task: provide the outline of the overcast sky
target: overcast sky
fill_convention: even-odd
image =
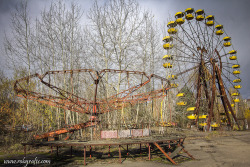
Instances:
[[[243,97],[250,99],[250,56],[250,13],[249,9],[250,5],[250,0],[138,0],[142,7],[151,10],[155,17],[159,23],[166,22],[169,15],[175,16],[173,15],[179,11],[185,11],[186,8],[203,9],[207,15],[210,14],[214,15],[217,22],[224,25],[224,29],[227,34],[232,37],[232,42],[233,46],[237,51],[238,61],[241,66],[241,72],[242,85],[243,87],[240,91]],[[4,32],[9,30],[10,20],[11,15],[10,13],[21,0],[0,0],[0,45],[1,49],[0,56],[0,69],[5,70],[4,66],[6,60],[4,55],[2,51],[2,43]],[[30,15],[34,18],[39,15],[41,11],[44,7],[48,7],[52,0],[31,0],[28,5],[29,7]],[[85,14],[91,6],[94,0],[76,0],[74,1],[80,4]],[[67,3],[70,3],[70,0],[68,0]]]

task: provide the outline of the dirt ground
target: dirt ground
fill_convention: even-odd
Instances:
[[[190,167],[188,166],[197,167],[231,167],[235,166],[240,167],[250,167],[250,130],[247,131],[215,132],[204,133],[206,132],[188,132],[187,137],[185,141],[185,148],[190,154],[194,156],[196,160],[191,160],[189,157],[182,161],[179,161],[177,157],[173,159],[180,163],[176,166],[185,167]],[[87,166],[92,167],[123,167],[127,166],[132,167],[159,167],[174,166],[170,162],[166,160],[161,162],[154,160],[154,154],[151,161],[149,161],[146,153],[144,158],[134,158],[136,159],[127,158],[127,159],[123,157],[123,161],[121,165],[118,158],[107,158],[108,161],[103,162],[101,159],[97,159],[91,162],[87,159]],[[69,158],[69,156],[65,156],[61,154],[61,159],[52,158],[52,166],[83,166],[83,160],[81,155],[77,157],[81,158]],[[27,159],[34,159],[36,156],[39,159],[51,159],[50,155],[47,150],[47,153],[42,155],[40,154],[28,154]],[[22,155],[12,157],[8,156],[8,158],[1,156],[0,159],[23,159],[23,155]],[[185,153],[180,156],[187,157]],[[0,163],[0,166],[7,166],[5,165]],[[13,165],[16,166],[25,166],[23,165]],[[41,166],[46,166],[44,165],[38,165]]]
[[[178,164],[177,166],[186,167],[192,166],[193,167],[250,167],[250,131],[241,131],[239,132],[228,132],[221,135],[223,136],[217,135],[204,135],[204,137],[196,138],[191,136],[186,140],[185,144],[185,148],[190,154],[194,156],[196,160],[191,160]],[[114,163],[106,166],[113,167],[122,167],[126,166],[133,167],[159,167],[174,166],[176,165],[171,165],[162,163],[146,161],[136,161],[138,162],[126,160],[122,164]],[[106,165],[97,163],[87,165],[90,167],[102,167]]]

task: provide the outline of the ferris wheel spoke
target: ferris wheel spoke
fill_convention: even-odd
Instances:
[[[208,28],[206,25],[204,29],[204,36],[205,34],[204,38],[206,39],[206,44],[207,48],[205,49],[207,49],[211,47],[209,41],[209,37]]]
[[[178,55],[178,58],[189,59],[191,58],[189,57]],[[192,58],[191,60],[195,60],[193,61],[189,61],[192,62],[193,62],[196,63],[194,62],[196,60],[197,63],[198,61],[198,59]],[[181,61],[183,59],[175,59],[175,61],[180,60]],[[189,54],[184,54],[187,55]],[[180,51],[181,51],[181,50],[180,49]]]
[[[191,43],[191,41],[195,43],[197,48],[197,46],[199,46],[197,42],[196,42],[194,37],[193,37],[186,31],[184,27],[180,26],[185,35],[188,39],[188,40],[193,47],[195,48],[196,47],[192,44],[194,43]],[[191,31],[192,36],[193,34],[192,33],[194,32]]]
[[[181,83],[185,83],[184,84],[180,90],[182,90],[182,88],[189,85],[190,88],[190,84],[192,84],[192,82],[191,82],[194,78],[195,77],[198,70],[197,69],[199,66],[188,69],[187,69],[185,65],[184,64],[184,69],[181,69],[181,64],[180,66],[179,64],[178,69],[180,72],[181,73],[177,73],[176,76],[180,76],[181,78],[182,79],[178,79]],[[189,78],[186,82],[185,78],[187,77]],[[193,73],[193,75],[190,74]],[[191,87],[192,89],[192,86]]]
[[[195,83],[194,83],[190,81],[195,80],[195,76],[197,76],[198,72],[198,70],[195,70],[193,74],[193,75],[190,76],[189,74],[189,78],[186,83],[185,80],[186,80],[182,75],[182,81],[185,83],[182,87],[182,88],[187,87],[188,87],[191,91],[193,87],[194,89]],[[193,94],[192,94],[193,96],[195,95]]]
[[[231,73],[233,72],[227,69],[229,68],[222,67],[223,69],[224,70],[230,73]]]
[[[192,35],[189,35],[185,29],[181,26],[180,26],[184,33],[183,33],[187,39],[187,40],[191,45],[191,47],[189,46],[185,43],[183,43],[186,47],[187,45],[187,47],[195,52],[194,54],[197,58],[199,57],[195,54],[198,54],[197,49],[197,48],[199,45],[195,42],[196,46],[193,46],[195,45],[191,42],[194,41],[196,41],[190,36]],[[183,42],[179,37],[177,37],[179,40]]]
[[[198,70],[196,69],[191,69],[193,70],[187,69],[184,71],[188,71],[183,75],[181,75],[182,80],[180,81],[184,83],[185,84],[181,87],[185,87],[185,86],[189,87],[190,91],[192,88],[192,87],[196,84],[191,81],[196,79],[195,78],[197,75],[198,74]],[[186,78],[188,78],[187,82],[186,79]]]
[[[212,29],[207,27],[206,25],[207,28],[205,28],[210,30],[207,30],[208,42],[210,50],[210,53],[213,52],[214,48],[213,45],[214,39],[215,29],[213,25]],[[211,31],[210,33],[208,32]]]
[[[197,62],[190,61],[184,60],[182,60],[176,59],[176,61],[188,63],[192,63],[197,64]]]
[[[178,76],[184,74],[195,69],[199,67],[201,65],[198,65],[191,68],[187,69],[185,69],[185,70],[178,73],[175,75]],[[186,67],[186,66],[185,65],[185,67]]]
[[[212,29],[207,26],[205,26],[204,31],[204,35],[203,39],[204,38],[206,42],[206,47],[207,45],[206,49],[208,54],[205,54],[208,56],[206,56],[208,60],[210,59],[212,55],[210,53],[214,52],[213,51],[213,43],[210,41],[213,41],[213,37],[214,29],[213,27],[212,36],[210,34],[212,33],[210,32],[211,30]]]
[[[228,72],[232,73],[232,71],[228,70],[232,67],[227,64],[223,66],[224,67],[222,68]],[[222,64],[225,64],[223,61]]]
[[[222,62],[222,64],[224,64],[231,65],[231,66],[226,66],[228,67],[232,67],[233,64],[234,66],[235,64],[227,62]]]
[[[198,31],[198,26],[196,26],[196,30],[194,27],[190,22],[188,22],[190,29],[192,29],[195,33],[196,34],[196,38],[198,38],[199,41],[199,44],[202,44],[202,42],[199,33],[198,33],[199,31]],[[204,45],[203,46],[204,47]],[[202,48],[202,47],[200,46]],[[196,21],[197,22],[197,21]],[[197,24],[196,24],[197,25]],[[194,38],[195,38],[195,37]],[[198,45],[198,44],[197,44]]]
[[[202,43],[203,47],[200,46],[200,48],[203,50],[204,48],[206,53],[205,55],[203,51],[203,54],[201,53],[199,54],[202,54],[204,59],[209,60],[210,59],[209,56],[210,55],[209,52],[208,48],[204,46],[208,46],[209,42],[207,38],[208,36],[205,31],[204,29],[204,32],[201,30],[201,27],[199,22],[197,20],[197,30],[199,30],[199,28],[201,33],[199,34],[202,36],[198,37],[203,39],[203,45]]]
[[[177,57],[179,57],[189,59],[191,58],[193,60],[201,61],[197,58],[195,58],[194,59],[194,55],[189,55],[191,54],[187,53],[184,51],[180,49],[176,48],[176,50],[177,50],[184,54],[185,55],[186,55],[190,57],[182,56],[178,55]],[[192,56],[193,56],[193,57],[192,57]]]
[[[217,41],[215,45],[215,48],[219,48],[217,47],[223,44],[221,43],[224,41],[220,40],[220,37],[219,36],[215,38],[217,38]],[[214,50],[214,48],[212,51],[213,54]]]
[[[186,46],[189,50],[189,51],[193,53],[193,55],[197,57],[198,60],[198,58],[195,53],[197,51],[195,49],[187,45],[185,41],[184,41],[178,37],[175,38],[180,42],[182,42],[180,43],[184,45],[185,48]],[[189,56],[191,55],[189,54],[188,54]]]
[[[201,27],[200,22],[197,22],[198,27],[197,25],[198,28],[199,26],[199,32],[200,30],[203,41],[203,45],[204,49],[206,45],[207,46],[205,38],[204,39],[205,35],[203,31],[205,30],[202,28]]]
[[[231,93],[227,86],[223,87],[226,89],[227,93],[231,99],[233,99],[231,95],[232,91]],[[228,83],[231,83],[231,86],[235,86],[230,82]],[[222,83],[225,85],[225,82]],[[230,81],[229,78],[228,80]],[[226,77],[226,79],[227,79],[227,78]]]
[[[207,47],[206,41],[204,37],[205,36],[203,32],[203,29],[202,29],[199,21],[196,21],[197,27],[197,31],[200,32],[201,36],[200,35],[198,36],[202,37],[201,42],[203,38],[203,47],[205,48],[206,45]]]
[[[230,85],[230,86],[234,87],[232,80],[233,79],[229,79],[231,78],[227,76],[223,73],[222,72],[222,76],[227,80]],[[229,71],[227,70],[223,68],[224,70]]]
[[[196,39],[198,38],[200,44],[201,42],[200,38],[198,34],[192,25],[190,21],[188,21],[189,28],[191,32],[192,36],[192,39]],[[196,45],[200,47],[198,43],[197,44],[196,40],[195,41]],[[194,34],[195,34],[195,35],[194,36]]]

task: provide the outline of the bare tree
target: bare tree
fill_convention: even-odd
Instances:
[[[134,0],[110,0],[102,6],[96,0],[87,15],[90,23],[85,27],[85,34],[90,41],[89,48],[92,59],[93,65],[96,69],[104,68],[112,68],[122,70],[141,70],[152,74],[154,71],[156,60],[155,58],[159,56],[159,34],[153,14],[147,10],[142,10],[139,4]],[[116,82],[110,80],[110,78],[107,73],[105,77],[106,83],[106,94],[108,97],[114,87],[116,88],[116,93],[120,93],[120,87],[124,79],[120,73],[116,81]],[[115,115],[117,119],[119,116]]]
[[[66,7],[63,1],[51,2],[49,10],[44,9],[41,19],[39,22],[40,29],[42,36],[41,44],[45,53],[44,62],[48,70],[65,70],[78,68],[82,67],[81,59],[84,59],[83,42],[83,38],[82,29],[80,24],[80,20],[82,16],[81,8],[72,2],[70,7]],[[73,91],[74,85],[79,84],[68,78],[64,74],[63,80],[59,81],[54,75],[54,82],[53,84],[57,85],[61,84],[64,90]],[[69,111],[65,111],[65,124],[75,124],[75,116],[78,120],[78,114],[72,113]],[[60,115],[58,110],[56,116],[57,117],[58,127],[60,123]],[[76,91],[71,93],[77,93]]]
[[[27,1],[21,1],[19,6],[16,7],[14,12],[12,13],[11,24],[11,30],[12,30],[10,34],[5,34],[4,45],[5,50],[5,54],[6,54],[9,62],[11,62],[9,65],[14,72],[16,72],[22,67],[26,67],[24,68],[28,70],[28,75],[30,75],[32,70],[34,66],[34,59],[32,56],[32,46],[33,48],[32,39],[32,26],[31,19],[28,15],[28,5]],[[27,112],[27,120],[28,122],[30,112],[29,111],[29,101],[27,100],[26,110]],[[28,82],[28,87],[30,86]]]
[[[93,6],[88,13],[88,17],[91,21],[89,25],[87,30],[89,35],[93,42],[92,47],[92,52],[98,59],[103,60],[104,64],[100,60],[100,64],[96,65],[96,68],[100,68],[100,66],[105,66],[105,68],[117,68],[121,70],[130,69],[133,67],[133,64],[138,56],[136,55],[136,51],[138,44],[138,39],[141,38],[140,33],[143,24],[148,14],[148,11],[142,11],[139,6],[137,2],[133,0],[127,0],[129,1],[122,0],[114,1],[116,0],[111,0],[102,6],[99,6],[96,0]],[[117,92],[119,92],[121,79],[121,74],[118,79],[117,88]],[[106,75],[106,81],[108,78]]]

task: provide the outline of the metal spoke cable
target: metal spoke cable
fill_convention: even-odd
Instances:
[[[198,47],[196,46],[199,46],[193,38],[192,40],[192,38],[181,25],[180,28],[181,27],[183,32],[184,32],[186,38],[187,36],[187,40],[192,46],[192,47],[187,45],[187,44],[184,43],[184,45],[185,45],[192,50],[193,50],[197,53],[198,53],[196,49],[193,49]],[[195,47],[194,44],[190,41],[194,41],[196,45]],[[198,56],[194,54],[197,58],[198,58]],[[179,40],[181,40],[180,38]]]

